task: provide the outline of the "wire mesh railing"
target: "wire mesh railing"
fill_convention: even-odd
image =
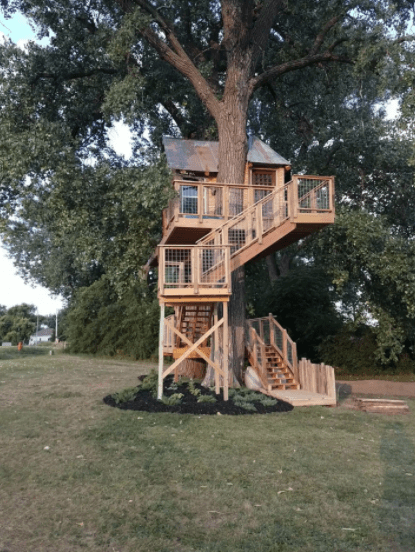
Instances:
[[[168,245],[160,245],[159,250],[159,291],[161,295],[178,290],[188,295],[202,293],[208,289],[213,290],[222,290],[229,294],[231,284],[229,246],[206,246],[190,245],[186,246]]]
[[[300,213],[318,212],[325,212],[331,210],[331,192],[333,177],[322,177],[300,176],[295,176],[298,189],[298,209]]]

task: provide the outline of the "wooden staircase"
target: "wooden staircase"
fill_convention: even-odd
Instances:
[[[300,386],[287,364],[274,346],[270,345],[265,346],[265,362],[267,371],[268,383],[268,390],[271,391],[276,389],[280,390],[295,389],[300,389]]]
[[[179,330],[187,339],[193,343],[200,339],[209,329],[212,325],[213,311],[213,304],[184,304],[176,307],[176,326]],[[178,359],[189,347],[180,337],[176,336],[173,351],[173,358]],[[210,355],[210,347],[208,347],[208,338],[200,345],[205,354]],[[189,358],[199,358],[200,356],[196,351]]]

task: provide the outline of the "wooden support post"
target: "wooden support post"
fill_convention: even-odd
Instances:
[[[228,394],[229,378],[228,374],[229,356],[229,342],[228,319],[228,303],[223,301],[223,317],[224,321],[223,326],[223,370],[224,374],[223,391],[224,400],[227,401],[228,399]]]
[[[163,302],[160,307],[160,321],[159,344],[159,356],[158,379],[158,394],[157,396],[158,400],[162,400],[163,388],[163,363],[164,359],[163,350],[164,328],[165,309],[165,305]]]
[[[219,330],[217,329],[214,333],[213,339],[214,343],[214,361],[218,363],[219,353]],[[218,371],[214,369],[215,387],[215,393],[218,394],[220,393],[220,376]],[[214,310],[214,325],[218,324],[218,305],[219,304],[215,303]]]

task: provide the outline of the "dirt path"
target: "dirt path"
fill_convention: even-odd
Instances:
[[[336,387],[341,395],[357,394],[362,394],[409,397],[415,398],[415,382],[396,382],[380,380],[362,380],[358,381],[336,381]]]

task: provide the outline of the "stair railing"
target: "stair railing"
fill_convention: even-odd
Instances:
[[[268,390],[269,385],[266,364],[265,343],[258,334],[250,320],[247,320],[247,339],[246,346],[248,351],[249,359],[259,377],[264,388]]]

